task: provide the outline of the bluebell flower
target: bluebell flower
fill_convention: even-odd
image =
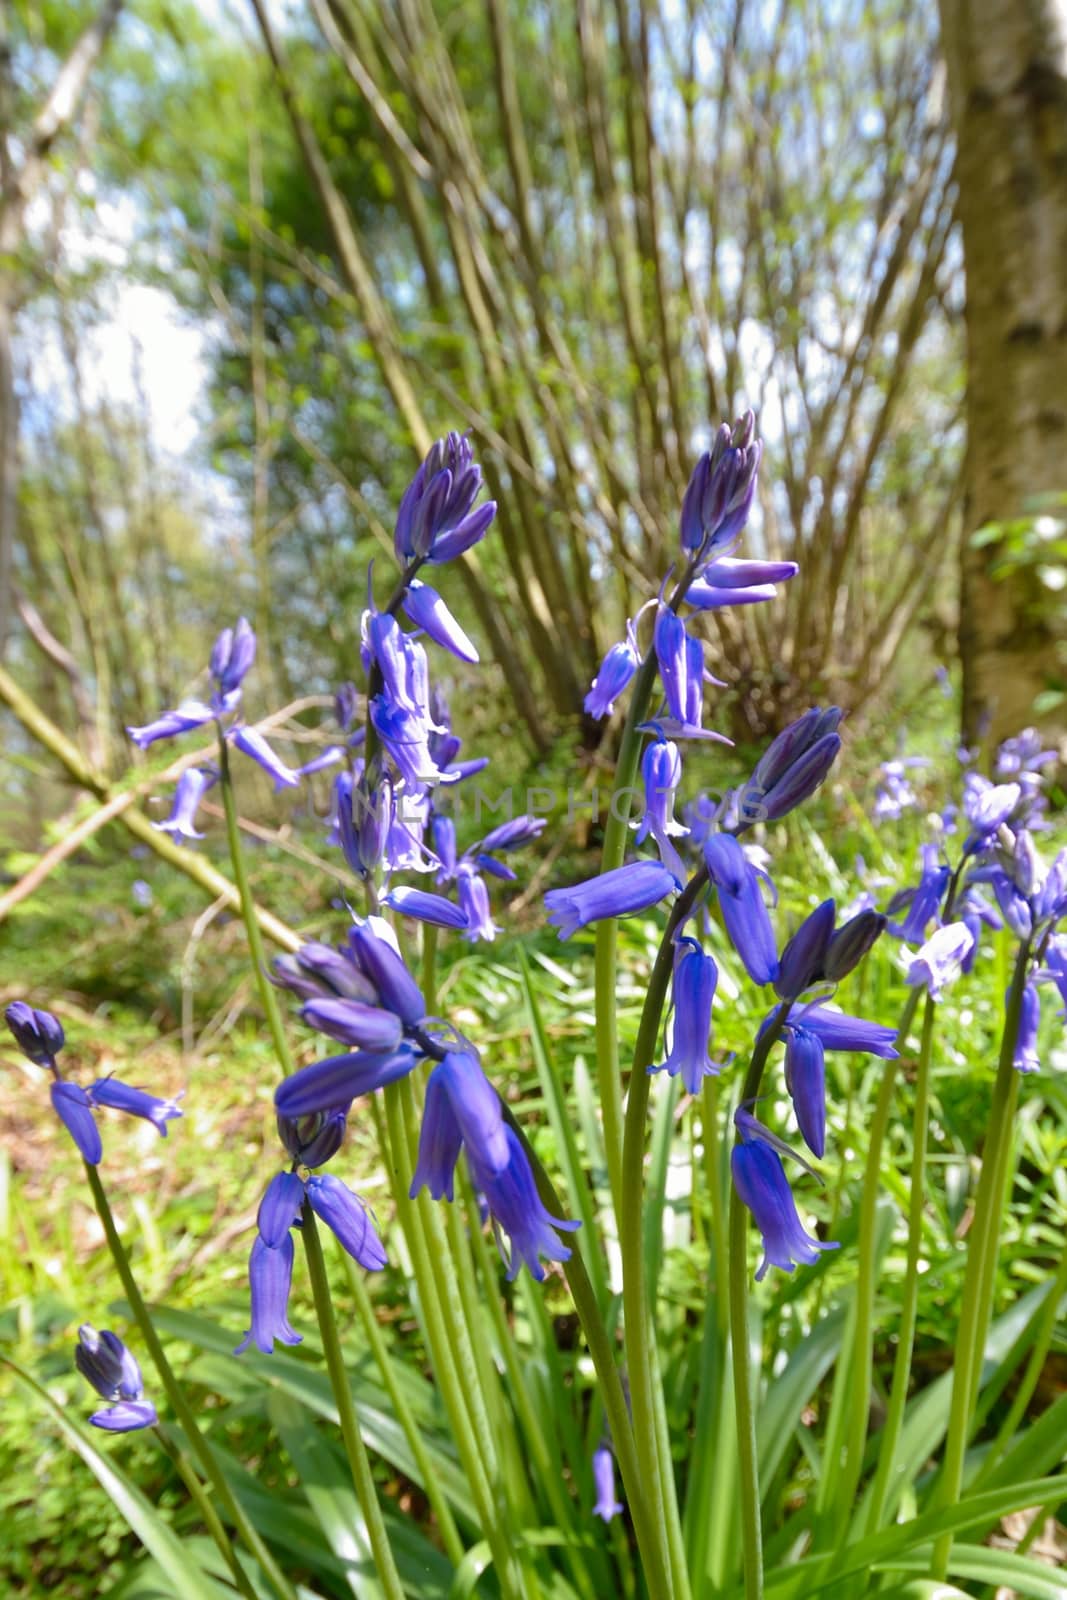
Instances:
[[[588,715],[599,720],[611,715],[618,697],[627,687],[637,671],[640,661],[635,643],[628,632],[627,638],[611,646],[585,698],[584,707]]]
[[[298,777],[306,777],[334,766],[345,759],[345,750],[342,746],[332,745],[325,748],[316,756],[294,769]]]
[[[673,1032],[670,1052],[662,1063],[648,1068],[649,1073],[666,1070],[670,1076],[680,1075],[688,1094],[697,1095],[704,1077],[718,1072],[709,1055],[713,1002],[719,972],[712,957],[704,953],[697,941],[687,938],[679,941],[676,951],[673,976]]]
[[[711,881],[717,889],[723,920],[732,943],[752,981],[760,985],[773,982],[779,971],[774,934],[761,891],[761,880],[767,876],[750,863],[740,843],[731,834],[720,833],[709,836],[704,845],[704,858]]]
[[[544,1280],[544,1271],[539,1258],[563,1263],[571,1257],[571,1251],[558,1236],[559,1232],[575,1232],[581,1223],[553,1217],[541,1201],[530,1162],[520,1141],[510,1126],[504,1126],[507,1160],[503,1167],[497,1168],[485,1160],[485,1147],[475,1148],[465,1141],[473,1181],[484,1196],[497,1233],[498,1244],[508,1267],[507,1280],[513,1282],[524,1264],[536,1281]],[[509,1260],[500,1244],[499,1229],[508,1235],[511,1247]]]
[[[842,744],[837,730],[843,716],[841,708],[831,707],[824,711],[812,708],[777,736],[759,759],[748,781],[742,788],[738,804],[742,826],[750,826],[754,821],[780,819],[808,798],[825,779]]]
[[[298,1165],[313,1169],[325,1164],[339,1151],[345,1135],[349,1102],[345,1102],[331,1109],[294,1117],[278,1115],[276,1120],[279,1136],[286,1150]]]
[[[199,840],[205,836],[195,828],[196,813],[203,796],[217,781],[216,775],[213,771],[191,767],[181,774],[175,792],[171,813],[167,819],[153,825],[158,831],[167,831],[177,838]]]
[[[761,1137],[758,1122],[739,1112],[734,1118],[742,1137],[731,1153],[732,1176],[737,1193],[752,1215],[762,1236],[764,1254],[755,1279],[760,1282],[771,1264],[791,1273],[796,1265],[814,1263],[822,1251],[837,1248],[836,1243],[822,1243],[804,1231],[781,1158],[771,1144]]]
[[[105,1106],[150,1121],[162,1137],[166,1137],[168,1133],[167,1123],[184,1115],[174,1100],[157,1097],[137,1088],[125,1084],[112,1076],[93,1082],[88,1092],[89,1101],[94,1106]]]
[[[312,1028],[343,1044],[365,1051],[386,1052],[394,1050],[400,1045],[403,1035],[403,1023],[394,1012],[359,1000],[340,997],[319,997],[308,1000],[301,1009],[301,1016]]]
[[[371,722],[405,781],[412,789],[451,781],[451,776],[438,766],[429,749],[427,724],[420,715],[380,695],[373,698],[370,705]]]
[[[1037,729],[1030,727],[1003,741],[998,750],[995,765],[995,776],[1000,781],[1016,778],[1021,782],[1027,777],[1040,778],[1042,768],[1058,761],[1057,750],[1043,748],[1044,741]]]
[[[772,583],[756,584],[745,587],[736,586],[720,587],[698,579],[691,584],[685,597],[688,604],[701,611],[716,610],[745,605],[768,603],[776,598],[777,590]]]
[[[58,1019],[48,1011],[36,1009],[23,1001],[14,1001],[5,1009],[5,1020],[21,1053],[34,1064],[55,1069],[55,1060],[65,1043],[64,1029]]]
[[[492,942],[499,929],[492,917],[487,886],[482,878],[468,862],[461,862],[457,870],[457,891],[460,907],[464,913],[466,924],[463,936],[471,942],[479,940]]]
[[[835,929],[825,955],[822,974],[828,982],[839,982],[857,967],[886,929],[888,919],[869,905],[855,909],[855,914]]]
[[[982,868],[983,880],[989,883],[993,890],[1003,921],[1019,939],[1030,938],[1034,930],[1032,909],[1027,899],[1020,893],[1011,878],[1000,867]]]
[[[479,661],[477,649],[451,613],[440,595],[430,586],[415,579],[406,589],[402,604],[407,617],[437,643],[461,660],[473,664]]]
[[[673,718],[684,725],[688,720],[689,701],[687,695],[689,668],[688,636],[679,616],[662,603],[657,610],[654,632],[654,646],[668,708]]]
[[[131,740],[142,749],[161,739],[170,738],[205,725],[213,720],[215,714],[211,706],[195,701],[186,701],[173,710],[168,710],[148,724],[138,727],[128,726],[126,731]]]
[[[315,1213],[330,1229],[350,1257],[367,1270],[379,1270],[386,1265],[387,1257],[366,1206],[341,1180],[329,1174],[317,1174],[307,1179],[306,1190],[308,1202]]]
[[[127,1432],[154,1425],[159,1421],[155,1406],[143,1398],[143,1381],[139,1364],[120,1338],[109,1330],[96,1330],[89,1323],[79,1326],[75,1358],[75,1366],[101,1397],[113,1403],[90,1416],[90,1424],[107,1431]]]
[[[559,929],[559,938],[565,939],[584,926],[597,921],[648,909],[680,887],[670,870],[658,862],[642,861],[626,865],[569,887],[549,891],[544,897],[549,913],[548,921]]]
[[[908,769],[927,766],[929,762],[920,757],[896,759],[882,763],[879,769],[879,782],[875,792],[873,811],[874,821],[897,820],[905,811],[916,809],[919,803],[918,798],[907,776]]]
[[[247,619],[241,616],[234,628],[225,628],[216,639],[210,659],[210,672],[216,683],[220,704],[226,710],[233,709],[234,699],[254,661],[256,653],[256,636]]]
[[[439,564],[456,558],[483,538],[495,515],[497,505],[492,501],[475,508],[474,503],[482,489],[482,474],[475,462],[468,437],[453,432],[435,442],[400,500],[394,542],[397,559],[404,568],[417,559]]]
[[[334,996],[361,1000],[374,1005],[377,1001],[377,991],[372,982],[347,952],[318,941],[308,941],[292,954],[285,954],[273,959],[271,976],[274,983],[304,1000]]]
[[[899,1053],[896,1049],[897,1029],[831,1009],[814,1003],[791,1013],[787,1027],[801,1026],[819,1037],[825,1048],[868,1053],[884,1059],[895,1059]]]
[[[468,858],[475,868],[499,880],[511,882],[517,881],[517,873],[505,863],[500,861],[495,857],[482,851],[478,851]]]
[[[347,863],[356,876],[365,877],[381,863],[386,856],[390,834],[395,822],[395,807],[392,782],[387,773],[381,773],[372,789],[363,773],[357,778],[344,771],[334,780],[334,794],[338,838]]]
[[[359,712],[359,696],[355,684],[347,680],[339,686],[334,695],[334,714],[342,732],[347,733],[355,726]]]
[[[1011,818],[1022,796],[1022,789],[1018,783],[992,784],[978,773],[968,773],[964,786],[963,809],[971,825],[971,833],[965,844],[965,854],[972,854],[982,849],[990,838]]]
[[[342,1104],[378,1090],[408,1074],[420,1060],[419,1053],[406,1041],[392,1051],[356,1051],[310,1063],[285,1079],[275,1091],[275,1107],[279,1116],[295,1119],[319,1112],[327,1112]]]
[[[454,1168],[462,1145],[473,1163],[476,1158],[481,1178],[503,1170],[511,1157],[500,1102],[472,1050],[450,1050],[428,1077],[417,1163],[410,1190],[412,1198],[426,1185],[434,1199],[453,1199]]]
[[[957,921],[937,928],[922,946],[911,961],[907,973],[907,983],[912,986],[925,986],[930,997],[935,1000],[940,999],[943,989],[965,970],[965,964],[973,955],[976,937],[965,921]]]
[[[656,739],[648,744],[642,757],[641,767],[645,801],[644,812],[637,826],[636,843],[641,844],[650,834],[655,840],[663,863],[679,881],[684,879],[685,871],[673,838],[685,836],[687,829],[674,818],[675,799],[682,776],[681,757],[676,744],[666,739]]]
[[[438,862],[436,880],[439,885],[451,881],[455,874],[457,859],[457,845],[455,823],[451,817],[434,810],[429,821],[433,848]]]
[[[1067,1021],[1067,937],[1056,935],[1049,939],[1045,953],[1045,966],[1046,976],[1055,984],[1064,1008],[1060,1014],[1063,1019]]]
[[[785,1077],[787,1090],[792,1100],[799,1130],[807,1146],[818,1159],[823,1157],[825,1146],[825,1048],[819,1036],[800,1025],[785,1027]]]
[[[956,903],[957,917],[965,924],[972,936],[973,941],[970,950],[964,957],[961,964],[961,971],[966,975],[972,971],[976,958],[983,927],[989,927],[996,931],[1005,926],[999,913],[991,907],[978,887],[970,882]]]
[[[79,1086],[64,1080],[58,1080],[51,1085],[50,1092],[53,1108],[67,1129],[84,1160],[91,1165],[97,1165],[102,1157],[102,1140],[92,1112],[92,1104],[86,1091]]]
[[[789,581],[799,573],[798,563],[790,561],[768,561],[722,557],[702,568],[700,584],[717,590],[736,589],[744,590]],[[692,587],[686,594],[687,602],[692,603]]]
[[[832,898],[825,901],[809,914],[786,945],[780,958],[778,975],[774,981],[775,991],[781,999],[796,1000],[803,992],[824,976],[825,963],[834,929],[836,906]]]
[[[609,1447],[601,1443],[593,1453],[592,1470],[596,1500],[592,1513],[607,1523],[622,1512],[624,1508],[616,1497],[616,1492],[613,1455]]]
[[[302,1343],[302,1336],[291,1327],[288,1318],[288,1305],[294,1258],[294,1248],[291,1234],[287,1233],[278,1247],[269,1247],[258,1233],[252,1246],[249,1263],[249,1277],[251,1293],[251,1326],[234,1352],[241,1355],[252,1343],[264,1354],[272,1354],[275,1341],[290,1345]]]
[[[1046,873],[1039,867],[1038,872],[1040,881],[1035,885],[1032,898],[1032,912],[1035,926],[1039,928],[1055,926],[1067,913],[1067,848],[1059,853]]]
[[[681,542],[683,550],[692,555],[701,554],[708,558],[728,552],[739,539],[747,520],[754,496],[762,446],[754,437],[756,417],[748,410],[731,428],[724,423],[720,426],[711,450],[700,458],[692,474],[684,496],[681,512]]]
[[[547,819],[529,814],[523,814],[499,825],[483,838],[477,848],[482,853],[493,853],[509,851],[527,844],[538,838],[545,828]]]
[[[907,914],[903,922],[898,925],[890,922],[887,930],[909,943],[921,943],[930,922],[939,916],[941,905],[951,877],[951,869],[940,861],[937,845],[924,843],[920,852],[922,865],[919,883],[914,889],[904,891],[890,902],[890,914],[907,907]]]
[[[119,1336],[108,1330],[97,1330],[88,1322],[78,1328],[78,1344],[75,1348],[75,1366],[102,1398],[109,1400],[135,1400],[143,1394],[143,1380],[140,1365]]]
[[[281,759],[258,730],[252,727],[243,725],[230,731],[228,736],[236,748],[256,762],[272,779],[276,788],[300,786],[300,775]]]
[[[386,1255],[365,1204],[336,1177],[293,1171],[276,1174],[264,1193],[257,1216],[257,1235],[251,1250],[249,1268],[252,1305],[252,1326],[234,1353],[240,1354],[253,1342],[263,1353],[272,1354],[274,1340],[292,1344],[301,1341],[287,1319],[294,1253],[290,1229],[297,1223],[304,1200],[330,1229],[349,1255],[367,1270],[378,1270],[386,1264]]]
[[[382,903],[401,914],[429,924],[455,930],[466,929],[468,925],[466,912],[445,897],[411,887],[401,886],[392,890],[384,897]]]
[[[408,970],[396,947],[395,938],[387,923],[379,918],[368,918],[349,929],[348,946],[353,960],[376,987],[381,1004],[398,1015],[408,1027],[419,1023],[426,1015],[426,1006],[420,989]]]
[[[1022,1074],[1037,1072],[1040,1067],[1037,1044],[1040,1021],[1040,1000],[1037,985],[1032,981],[1028,981],[1023,989],[1018,1032],[1013,1053],[1013,1067]]]

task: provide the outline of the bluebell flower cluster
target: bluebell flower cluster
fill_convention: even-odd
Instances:
[[[610,647],[585,700],[585,709],[592,718],[607,718],[638,672],[643,656],[637,639],[641,616],[653,609],[652,645],[664,700],[654,719],[662,739],[723,739],[702,726],[703,685],[708,679],[702,643],[679,613],[684,603],[694,615],[725,607],[773,600],[777,584],[794,577],[798,569],[795,563],[734,559],[733,552],[741,540],[755,496],[762,445],[755,437],[755,416],[749,411],[731,428],[723,423],[711,449],[697,461],[683,500],[680,525],[681,570],[670,599],[663,598],[667,589],[627,621],[624,638]]]
[[[1067,849],[1048,864],[1036,843],[1045,828],[1044,770],[1056,756],[1043,748],[1036,730],[1027,729],[1001,746],[994,763],[994,779],[965,769],[960,807],[953,807],[964,840],[954,863],[944,851],[944,840],[921,845],[919,880],[893,897],[888,906],[890,932],[906,944],[920,947],[904,957],[909,982],[938,999],[950,983],[973,969],[985,930],[1007,928],[1027,950],[1028,969],[1016,1061],[1019,1071],[1036,1071],[1042,984],[1057,984],[1057,965],[1065,936],[1057,930],[1067,915]]]
[[[335,1179],[303,1174],[336,1153],[350,1105],[431,1062],[412,1196],[425,1186],[434,1198],[453,1200],[455,1163],[465,1154],[473,1184],[491,1219],[511,1278],[525,1265],[536,1279],[544,1276],[542,1260],[565,1261],[571,1253],[559,1236],[578,1225],[551,1215],[540,1199],[527,1149],[509,1122],[472,1045],[440,1019],[428,1016],[424,995],[404,962],[394,930],[376,911],[352,926],[342,947],[313,942],[273,962],[273,980],[302,1000],[301,1017],[310,1027],[346,1048],[293,1072],[276,1091],[275,1106],[294,1167],[274,1177],[263,1200],[251,1261],[252,1326],[245,1340],[269,1351],[275,1341],[295,1342],[287,1311],[293,1256],[291,1229],[306,1202],[365,1266],[379,1265],[380,1244]],[[361,745],[349,735],[346,770],[335,781],[334,833],[353,872],[365,882],[372,906],[487,941],[496,935],[486,879],[515,880],[504,856],[538,838],[545,820],[528,815],[502,822],[460,855],[453,820],[439,802],[442,792],[485,768],[485,760],[461,760],[445,696],[431,685],[424,636],[467,663],[478,660],[474,646],[436,591],[416,576],[423,566],[453,560],[485,534],[496,508],[477,504],[482,479],[467,438],[453,434],[433,446],[400,503],[395,544],[401,571],[399,584],[384,610],[369,605],[362,622],[362,663],[367,675],[367,726]],[[337,696],[337,719],[345,732],[353,725],[358,701],[354,689],[345,685]],[[391,881],[401,870],[434,875],[437,890],[452,888],[456,896]],[[416,625],[413,633],[400,627],[399,613]],[[293,1143],[306,1122],[306,1143]]]
[[[732,428],[721,427],[712,450],[698,462],[685,495],[681,521],[682,574],[668,600],[666,588],[627,623],[625,638],[611,647],[585,701],[588,714],[608,716],[631,683],[657,681],[663,700],[638,727],[651,736],[640,759],[644,806],[636,827],[636,844],[653,843],[658,859],[639,859],[545,896],[550,919],[564,939],[591,923],[649,909],[676,893],[683,896],[672,918],[674,950],[669,1049],[662,1061],[647,1068],[680,1077],[690,1095],[717,1069],[710,1055],[712,1012],[718,977],[716,963],[684,926],[715,903],[730,941],[751,983],[774,986],[780,1002],[767,1021],[785,1041],[785,1080],[802,1138],[818,1157],[825,1146],[825,1050],[834,1048],[894,1055],[894,1030],[831,1010],[818,1002],[861,961],[885,928],[885,916],[866,906],[838,927],[834,901],[827,901],[807,918],[780,955],[768,903],[775,899],[764,855],[741,838],[755,824],[783,819],[824,783],[841,748],[842,709],[813,707],[775,737],[746,780],[715,806],[704,796],[675,815],[683,765],[680,742],[718,737],[703,727],[703,688],[709,677],[702,645],[681,612],[767,601],[797,570],[795,564],[740,560],[733,555],[753,501],[761,451],[750,412]],[[785,1268],[814,1259],[821,1248],[801,1227],[780,1156],[786,1147],[742,1108],[732,1169],[737,1190],[764,1233],[765,1262]],[[637,633],[642,614],[655,611],[650,650],[642,656]],[[682,851],[697,866],[689,876]]]
[[[386,1265],[386,1256],[373,1220],[364,1202],[337,1177],[318,1172],[342,1147],[349,1105],[343,1102],[325,1111],[278,1117],[279,1136],[293,1162],[289,1170],[277,1173],[270,1181],[259,1205],[256,1236],[250,1253],[251,1325],[234,1353],[241,1354],[252,1344],[264,1354],[272,1354],[275,1342],[295,1345],[302,1337],[289,1325],[288,1306],[294,1260],[292,1229],[300,1224],[304,1203],[328,1226],[350,1257],[367,1270],[378,1270]]]
[[[226,627],[215,640],[208,669],[214,686],[209,702],[188,700],[145,725],[126,728],[130,739],[141,748],[213,724],[227,742],[254,762],[272,778],[275,788],[297,788],[306,775],[344,759],[342,747],[331,747],[296,769],[285,762],[259,730],[239,719],[244,680],[256,659],[256,638],[249,622],[242,616],[233,628]],[[204,837],[196,828],[196,813],[206,792],[218,779],[213,768],[188,768],[179,779],[169,817],[155,827],[189,843]]]
[[[98,1107],[109,1107],[151,1122],[163,1138],[168,1134],[168,1122],[183,1115],[176,1101],[152,1095],[143,1090],[126,1084],[110,1075],[97,1080],[86,1089],[63,1076],[58,1059],[65,1043],[64,1031],[57,1018],[22,1001],[15,1001],[6,1008],[5,1019],[19,1049],[35,1065],[48,1068],[52,1075],[50,1094],[53,1107],[86,1162],[95,1166],[103,1157],[102,1139],[94,1114]]]
[[[157,1424],[158,1418],[154,1404],[144,1398],[142,1374],[137,1360],[119,1337],[109,1330],[97,1330],[87,1323],[79,1327],[74,1359],[78,1370],[108,1405],[90,1416],[90,1424],[110,1432],[129,1432]]]

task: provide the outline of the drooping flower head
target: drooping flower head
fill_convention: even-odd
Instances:
[[[541,1200],[525,1149],[504,1119],[500,1100],[485,1076],[474,1052],[468,1047],[447,1051],[428,1079],[416,1168],[411,1187],[412,1198],[425,1186],[434,1198],[454,1199],[454,1170],[462,1150],[466,1153],[474,1184],[484,1197],[495,1227],[508,1235],[511,1245],[508,1278],[513,1279],[524,1264],[536,1280],[545,1276],[539,1258],[566,1261],[571,1253],[558,1237],[559,1231],[571,1231],[579,1225],[551,1215]]]
[[[120,1338],[109,1330],[97,1330],[87,1323],[79,1327],[75,1358],[76,1368],[102,1398],[110,1402],[108,1407],[93,1414],[89,1419],[92,1425],[113,1432],[127,1432],[153,1425],[159,1420],[154,1405],[143,1398],[143,1381],[139,1364]]]
[[[601,1443],[593,1453],[592,1468],[595,1495],[593,1514],[607,1523],[623,1512],[623,1506],[616,1497],[614,1458],[611,1450],[607,1444]]]
[[[779,969],[774,935],[760,885],[767,875],[749,861],[741,844],[732,834],[716,833],[708,837],[704,845],[704,857],[710,880],[718,892],[719,904],[728,935],[751,980],[760,985],[774,982]]]
[[[709,1056],[712,1007],[719,972],[712,957],[704,953],[696,940],[686,938],[678,942],[675,960],[673,982],[673,1033],[671,1050],[663,1062],[647,1069],[651,1072],[666,1070],[670,1076],[680,1075],[687,1091],[693,1095],[698,1094],[704,1077],[718,1071]]]
[[[771,1264],[791,1273],[796,1265],[813,1264],[822,1251],[837,1248],[836,1242],[823,1243],[807,1233],[801,1223],[781,1158],[756,1119],[741,1109],[734,1116],[740,1139],[731,1153],[731,1171],[737,1193],[753,1217],[762,1237],[764,1255],[755,1278],[760,1281]]]

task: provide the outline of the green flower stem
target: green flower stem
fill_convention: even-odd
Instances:
[[[528,1476],[528,1463],[508,1413],[492,1349],[484,1328],[485,1311],[477,1295],[477,1277],[466,1218],[471,1218],[471,1231],[480,1233],[481,1219],[476,1206],[472,1209],[451,1204],[435,1209],[435,1219],[446,1223],[440,1240],[448,1255],[443,1276],[462,1317],[462,1340],[476,1364],[471,1372],[472,1388],[484,1410],[488,1431],[498,1446],[507,1499],[520,1526],[534,1526],[537,1514]],[[490,1301],[495,1305],[500,1297],[495,1287]]]
[[[914,1090],[913,1145],[911,1168],[906,1269],[901,1298],[899,1330],[886,1419],[879,1446],[878,1465],[873,1484],[868,1529],[874,1531],[880,1523],[892,1475],[896,1472],[896,1458],[908,1394],[917,1315],[920,1258],[925,1201],[925,1187],[929,1110],[930,1073],[936,1003],[928,993],[925,1002],[920,1048]],[[847,1482],[842,1492],[850,1507],[856,1486]],[[861,1354],[857,1339],[856,1357]]]
[[[614,1344],[602,1318],[597,1298],[581,1253],[578,1238],[572,1242],[571,1257],[562,1265],[597,1375],[599,1394],[603,1403],[647,1582],[651,1600],[672,1600],[669,1566],[660,1536],[661,1524],[655,1521],[639,1461],[632,1424],[615,1357]],[[509,1107],[502,1105],[504,1116],[529,1158],[541,1200],[553,1215],[563,1216],[563,1202]]]
[[[331,1386],[338,1409],[343,1442],[353,1483],[368,1532],[375,1568],[375,1575],[388,1600],[405,1600],[405,1592],[397,1570],[368,1455],[361,1435],[335,1319],[328,1278],[315,1213],[306,1199],[302,1206],[302,1235],[315,1307]]]
[[[406,1399],[397,1382],[394,1362],[390,1357],[362,1274],[356,1263],[345,1253],[343,1257],[351,1289],[366,1341],[377,1364],[390,1403],[410,1448],[437,1524],[445,1551],[454,1567],[458,1567],[464,1558],[465,1550],[452,1511],[426,1449],[424,1440]]]
[[[168,1398],[204,1474],[211,1485],[218,1502],[229,1517],[248,1550],[259,1563],[281,1600],[298,1600],[295,1587],[286,1576],[235,1498],[210,1445],[199,1429],[195,1416],[169,1363],[145,1302],[136,1283],[125,1248],[119,1235],[105,1190],[96,1167],[85,1162],[88,1182],[113,1260],[133,1315]]]
[[[761,1600],[763,1589],[763,1549],[752,1365],[748,1323],[748,1305],[747,1210],[731,1183],[729,1209],[729,1303],[733,1382],[738,1454],[738,1473],[741,1492],[741,1520],[746,1600]],[[738,1102],[743,1107],[756,1099],[770,1050],[780,1037],[792,1003],[786,1000],[777,1009],[771,1022],[756,1041]]]
[[[725,1290],[728,1274],[727,1220],[724,1210],[724,1187],[721,1166],[722,1144],[719,1127],[719,1087],[717,1077],[706,1077],[702,1089],[702,1105],[705,1178],[709,1200],[714,1263],[715,1307],[721,1334],[726,1335],[728,1324],[728,1299]]]
[[[400,1091],[401,1081],[387,1086],[383,1092],[394,1195],[400,1222],[409,1249],[417,1288],[423,1328],[427,1339],[435,1380],[439,1387],[451,1425],[461,1463],[467,1475],[483,1535],[489,1543],[505,1600],[527,1596],[525,1577],[501,1523],[487,1468],[493,1453],[490,1446],[488,1455],[475,1431],[451,1343],[449,1325],[438,1294],[424,1223],[429,1204],[421,1205],[409,1197],[412,1169]]]
[[[516,1346],[499,1291],[498,1272],[482,1229],[472,1225],[471,1243],[505,1368],[510,1399],[519,1420],[530,1456],[534,1477],[547,1496],[554,1521],[560,1529],[574,1537],[574,1506],[565,1489],[558,1457],[554,1457],[526,1383]],[[580,1560],[569,1539],[562,1547],[576,1589],[587,1600],[598,1600],[585,1559]],[[476,1198],[465,1176],[459,1175],[467,1216],[473,1220],[478,1215]]]
[[[881,1186],[881,1158],[892,1110],[899,1060],[884,1061],[882,1078],[870,1126],[859,1213],[858,1260],[852,1354],[850,1374],[849,1436],[840,1492],[842,1505],[850,1511],[862,1472],[868,1428],[873,1364],[873,1323],[876,1269],[875,1255],[877,1207]],[[921,994],[918,987],[909,994],[898,1029],[898,1040],[906,1041]],[[872,1512],[867,1524],[867,1532],[875,1531],[877,1522]]]
[[[936,1503],[938,1509],[958,1504],[962,1486],[964,1462],[991,1305],[1000,1222],[1000,1205],[1014,1130],[1014,1110],[1019,1081],[1013,1063],[1030,955],[1029,941],[1024,941],[1019,950],[1008,995],[997,1075],[993,1091],[985,1149],[970,1232],[944,1462]],[[950,1532],[942,1535],[934,1546],[930,1575],[936,1582],[945,1580],[954,1536]]]
[[[636,1041],[627,1099],[621,1177],[622,1199],[619,1217],[626,1351],[635,1440],[640,1460],[647,1464],[651,1506],[666,1542],[675,1600],[683,1600],[689,1591],[683,1536],[670,1455],[664,1460],[657,1420],[653,1319],[647,1277],[643,1232],[644,1168],[650,1079],[648,1069],[654,1061],[661,1020],[673,967],[674,934],[684,923],[707,880],[706,868],[695,874],[673,908],[650,974]]]
[[[500,1448],[507,1448],[508,1438],[499,1439],[491,1424],[470,1326],[439,1205],[423,1191],[416,1202],[428,1258],[456,1367],[474,1432],[478,1439],[490,1484],[496,1484],[500,1476]],[[409,1170],[413,1169],[418,1144],[418,1116],[410,1077],[404,1077],[396,1085]]]
[[[246,931],[253,974],[283,1078],[291,1073],[293,1066],[276,991],[268,976],[263,940],[244,860],[226,741],[220,730],[219,741],[220,784],[225,814],[228,845]]]
[[[617,919],[607,919],[597,924],[595,951],[595,996],[597,1072],[608,1174],[616,1217],[620,1217],[622,1201],[623,1114],[617,1028]],[[651,649],[637,673],[619,748],[601,858],[602,873],[622,866],[628,837],[628,825],[643,737],[638,725],[645,720],[657,669],[655,653]]]
[[[249,1600],[257,1600],[255,1591],[239,1560],[230,1538],[210,1498],[206,1493],[186,1451],[177,1441],[169,1438],[165,1429],[158,1424],[153,1430],[161,1447],[173,1463],[201,1517],[207,1530],[226,1562],[239,1592]]]

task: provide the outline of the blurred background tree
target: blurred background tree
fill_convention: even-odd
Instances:
[[[1036,717],[1053,731],[1067,725],[1067,610],[1063,602],[1067,524],[1067,49],[1067,3],[1049,0],[1019,5],[1010,0],[941,0],[942,29],[957,146],[958,209],[966,261],[967,303],[968,440],[960,602],[965,737],[995,742]]]

